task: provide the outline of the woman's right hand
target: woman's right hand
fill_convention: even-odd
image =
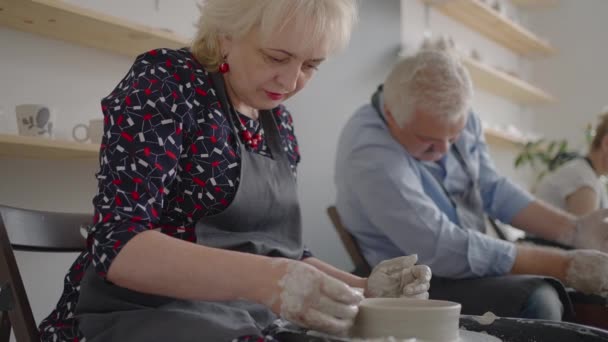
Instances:
[[[272,293],[267,293],[262,301],[283,318],[294,323],[307,328],[334,335],[342,336],[347,334],[358,311],[358,305],[364,296],[345,283],[328,275],[314,267],[300,261],[285,259],[272,259],[272,271],[268,279],[271,283]]]

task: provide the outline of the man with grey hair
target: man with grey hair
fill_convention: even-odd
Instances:
[[[565,305],[570,305],[561,283],[585,293],[607,296],[608,290],[608,254],[601,252],[608,250],[608,236],[607,211],[600,211],[578,218],[536,200],[528,193],[497,173],[489,156],[479,118],[471,111],[472,87],[470,77],[457,58],[448,52],[436,50],[423,50],[400,62],[373,96],[371,102],[359,109],[346,125],[339,140],[336,165],[337,208],[344,224],[354,237],[369,265],[373,266],[384,260],[417,252],[420,262],[431,266],[435,277],[431,284],[430,298],[452,300],[462,303],[464,314],[482,314],[488,310],[502,316],[561,320]],[[531,234],[578,248],[571,251],[519,245],[486,235],[485,214],[519,228]]]

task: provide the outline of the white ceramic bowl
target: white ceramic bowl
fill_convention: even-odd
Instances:
[[[459,341],[459,319],[462,305],[453,302],[434,300],[423,300],[400,298],[367,298],[360,305],[351,334],[354,338],[383,338],[392,337],[400,339],[415,338],[419,341],[432,342],[450,342]]]

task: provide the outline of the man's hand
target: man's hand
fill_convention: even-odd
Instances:
[[[602,252],[591,250],[575,250],[567,253],[570,259],[570,264],[567,270],[567,274],[565,283],[566,285],[586,294],[593,294],[608,297],[608,254]]]
[[[608,252],[608,209],[600,209],[581,217],[576,220],[575,229],[573,233],[563,237],[559,242],[572,246],[578,249],[593,249],[605,252]]]

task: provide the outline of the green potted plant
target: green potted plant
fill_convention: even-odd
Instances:
[[[571,148],[566,139],[554,140],[547,141],[544,138],[536,141],[526,143],[519,154],[515,157],[514,165],[516,169],[529,165],[535,172],[536,174],[535,185],[548,173],[553,171],[565,163],[581,155],[579,151]],[[585,130],[585,135],[588,146],[592,142],[594,134],[593,126],[590,123]]]

